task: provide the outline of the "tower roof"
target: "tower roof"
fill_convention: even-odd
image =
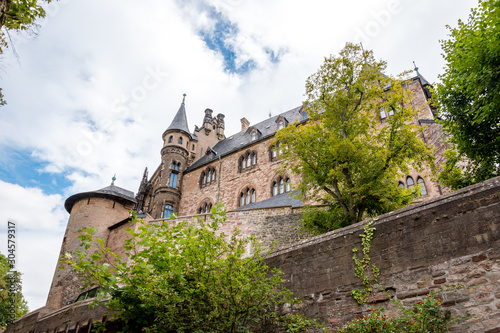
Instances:
[[[98,190],[87,192],[79,193],[71,196],[66,200],[64,205],[66,210],[70,213],[75,203],[82,199],[99,197],[104,198],[115,200],[122,203],[135,203],[134,192],[118,187],[113,184]]]
[[[183,94],[183,100],[180,107],[170,125],[167,129],[166,131],[173,130],[179,130],[184,132],[190,136],[191,137],[192,137],[189,130],[186,113],[185,106],[185,98],[186,94]]]

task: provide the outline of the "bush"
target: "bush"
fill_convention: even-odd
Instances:
[[[383,306],[377,309],[371,309],[371,313],[363,318],[357,319],[347,323],[339,330],[339,333],[391,332],[395,333],[399,332],[422,333],[446,332],[448,326],[452,321],[448,311],[442,311],[442,300],[431,295],[427,295],[424,299],[416,303],[413,309],[409,310],[400,305],[401,315],[394,318],[390,318],[385,315]]]

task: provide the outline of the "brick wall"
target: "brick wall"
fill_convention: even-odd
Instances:
[[[500,177],[491,180],[415,206],[409,207],[381,216],[373,225],[376,229],[371,252],[372,263],[381,269],[379,282],[393,295],[408,305],[413,304],[417,299],[431,290],[458,284],[464,288],[440,293],[445,302],[444,306],[454,314],[470,315],[474,317],[449,331],[460,332],[480,332],[491,333],[500,331],[500,222]],[[353,288],[362,289],[360,281],[354,277],[354,266],[351,253],[354,247],[361,248],[360,236],[365,222],[360,223],[307,240],[276,252],[269,260],[270,264],[284,270],[286,286],[305,302],[295,307],[308,315],[326,322],[334,331],[345,322],[362,316],[373,306],[387,306],[392,314],[395,310],[384,294],[376,294],[371,303],[360,307],[349,294]]]

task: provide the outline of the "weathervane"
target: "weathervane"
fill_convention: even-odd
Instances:
[[[114,185],[114,183],[116,179],[116,174],[114,174],[113,178],[112,176],[112,181],[111,185]]]
[[[186,95],[184,92],[183,96],[182,105],[186,104],[185,103],[185,99]]]

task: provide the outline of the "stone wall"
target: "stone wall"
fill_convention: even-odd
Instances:
[[[418,205],[414,205],[379,217],[373,224],[376,229],[370,256],[372,261],[381,271],[379,281],[389,293],[407,305],[411,305],[420,297],[435,289],[445,301],[444,306],[454,315],[472,315],[468,320],[450,330],[454,332],[482,332],[489,333],[500,332],[500,249],[500,177],[487,181]],[[390,309],[390,313],[394,314],[393,305],[383,293],[375,294],[370,304],[359,306],[349,294],[353,288],[362,289],[361,282],[354,276],[353,247],[361,248],[360,235],[367,220],[363,222],[304,241],[275,253],[269,259],[269,263],[283,271],[287,287],[305,302],[294,307],[309,316],[319,318],[335,331],[342,324],[367,313],[371,307],[381,305]],[[460,284],[460,289],[443,292],[440,288],[446,289]]]

